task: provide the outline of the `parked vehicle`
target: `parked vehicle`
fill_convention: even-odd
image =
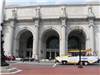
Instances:
[[[79,54],[80,50],[68,50],[68,53],[70,53],[70,55],[63,56],[59,56],[55,58],[55,62],[58,62],[62,64],[78,64],[79,62]],[[86,65],[91,64],[93,64],[99,61],[99,57],[97,56],[96,55],[96,54],[93,50],[89,49],[85,50],[81,50],[81,60],[82,64]]]
[[[60,56],[62,57],[57,57],[55,58],[55,62],[58,62],[62,64],[78,64],[79,62],[79,56]],[[98,57],[96,56],[81,56],[81,60],[84,65],[93,64],[97,62],[98,61]]]

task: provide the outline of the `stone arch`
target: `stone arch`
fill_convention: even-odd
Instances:
[[[22,27],[24,28],[19,27],[17,29],[16,27],[16,32],[15,37],[17,40],[20,34],[21,33],[25,31],[26,30],[30,31],[32,34],[33,35],[34,35],[34,31],[29,27]]]
[[[32,57],[33,41],[34,41],[34,36],[33,36],[33,33],[29,30],[28,29],[23,29],[21,30],[17,33],[17,36],[16,36],[16,48],[17,48],[17,57],[21,57],[22,58],[22,57]],[[20,54],[20,51],[22,49],[23,52],[21,52],[22,53],[24,52],[25,53],[24,55],[23,54]],[[23,48],[22,48],[22,45],[23,45]],[[26,50],[26,51],[23,51],[23,50]],[[23,40],[23,41],[22,40]],[[26,41],[26,42],[25,41]],[[25,42],[25,43],[24,43]],[[24,45],[23,44],[24,44]],[[26,52],[26,53],[25,52]],[[22,56],[21,56],[22,55]]]
[[[77,30],[77,29],[70,32],[69,36],[68,36],[68,42],[69,42],[70,39],[74,39],[72,40],[73,42],[72,44],[76,42],[76,44],[75,45],[79,44],[77,48],[74,48],[74,49],[85,49],[85,42],[86,42],[86,38],[84,32],[81,30],[80,29]],[[83,47],[79,47],[79,45],[81,45],[81,43],[84,44],[84,46]],[[69,44],[69,43],[68,43]],[[80,43],[80,44],[79,43]]]
[[[71,49],[78,49],[81,50],[79,49],[83,50],[86,49],[86,34],[83,30],[82,28],[76,28],[72,30],[71,30],[68,35],[68,47],[69,51]],[[79,53],[72,53],[73,55],[77,55]]]
[[[72,27],[68,29],[67,34],[67,38],[68,40],[68,35],[69,35],[71,31],[76,30],[82,30],[83,31],[86,38],[87,40],[89,38],[88,33],[86,29],[80,26],[74,26],[76,27]]]
[[[51,59],[54,59],[55,57],[59,55],[59,47],[60,47],[60,44],[59,44],[60,43],[60,36],[59,33],[57,32],[58,31],[52,28],[47,29],[42,33],[42,36],[41,36],[41,48],[42,48],[42,54],[44,55],[43,57],[49,59],[49,56]],[[53,45],[50,46],[50,43],[52,43]],[[53,41],[55,41],[55,43],[53,43]],[[55,45],[55,47],[53,45]],[[57,42],[58,42],[58,45]],[[51,42],[52,41],[52,42]],[[55,43],[56,43],[56,44]]]
[[[42,39],[42,35],[44,34],[45,31],[52,29],[50,30],[55,30],[59,35],[59,36],[61,40],[61,35],[60,37],[61,33],[60,30],[55,27],[49,26],[45,28],[44,29],[41,33],[40,39],[41,37]]]

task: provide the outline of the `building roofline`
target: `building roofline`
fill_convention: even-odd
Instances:
[[[95,2],[97,3],[81,3],[77,4],[79,3],[75,4],[76,3],[70,4],[40,4],[32,5],[34,4],[26,5],[6,5],[5,8],[24,8],[37,7],[50,7],[63,6],[100,6],[100,2]]]

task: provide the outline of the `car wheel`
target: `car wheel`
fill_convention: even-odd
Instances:
[[[82,64],[86,65],[90,64],[86,61]]]
[[[64,65],[67,64],[67,61],[62,61],[63,66]]]

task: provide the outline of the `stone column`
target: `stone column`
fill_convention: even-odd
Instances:
[[[4,45],[5,55],[12,56],[14,52],[13,48],[14,44],[13,46],[14,36],[14,32],[15,24],[17,16],[16,9],[13,9],[12,12],[11,16],[12,15],[10,19],[8,20],[10,21],[9,25],[5,25],[5,27],[8,29],[5,29],[4,33],[5,37],[4,35],[5,39],[4,37],[5,42]]]
[[[62,25],[61,29],[61,33],[60,44],[60,56],[61,56],[65,55],[66,45],[65,47],[66,39],[65,32],[66,28],[65,27],[67,26],[63,25]]]
[[[9,22],[11,23],[7,26],[5,27],[8,29],[5,29],[4,34],[4,39],[5,43],[4,41],[4,47],[5,55],[10,56],[12,56],[13,52],[12,47],[13,49],[13,37],[14,25],[14,21],[13,20]]]
[[[36,25],[35,28],[35,34],[33,44],[33,56],[32,57],[36,59],[38,59],[38,50],[39,48],[38,49],[39,45],[38,47],[39,42],[38,44],[39,39],[38,30],[39,32],[38,27],[40,26]]]
[[[39,31],[40,19],[40,7],[39,7],[37,8],[36,9],[36,15],[34,19],[35,27],[35,34],[33,44],[33,53],[32,58],[35,58],[36,60],[39,59]]]
[[[95,41],[94,36],[95,38],[94,31],[94,25],[95,24],[91,23],[91,19],[89,22],[89,29],[90,41],[90,47],[93,51],[95,48],[94,49]],[[92,22],[93,22],[94,21],[92,21]]]
[[[95,40],[94,27],[94,19],[95,17],[93,11],[92,13],[92,9],[93,8],[89,7],[88,12],[88,16],[89,28],[90,41],[90,48],[93,50],[95,50]]]
[[[61,22],[61,32],[60,45],[60,56],[61,56],[65,55],[66,45],[66,34],[65,36],[66,32],[66,20],[67,16],[66,13],[66,9],[67,8],[63,7],[61,9],[61,18],[60,16]]]
[[[97,29],[96,38],[96,50],[95,48],[96,52],[95,50],[96,54],[96,55],[100,56],[100,28]],[[100,27],[99,25],[98,27]]]

